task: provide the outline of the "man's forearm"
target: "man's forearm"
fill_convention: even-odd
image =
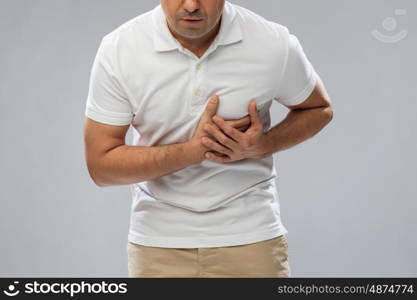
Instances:
[[[151,147],[141,146],[121,145],[107,152],[99,161],[97,165],[94,169],[96,175],[95,182],[100,186],[125,185],[153,179],[179,170],[195,164],[194,157],[190,155],[192,151],[188,142],[168,145]]]
[[[271,155],[276,152],[288,149],[315,135],[317,133],[331,121],[332,117],[332,109],[328,106],[324,107],[321,107],[310,109],[290,110],[285,119],[273,127],[266,133],[268,141],[268,148],[267,152]]]

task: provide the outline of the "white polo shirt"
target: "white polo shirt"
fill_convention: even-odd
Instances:
[[[191,139],[209,98],[216,92],[220,97],[218,115],[226,119],[236,119],[248,115],[248,103],[255,99],[266,131],[270,129],[270,115],[269,110],[273,100],[288,105],[294,105],[302,102],[310,95],[315,85],[317,77],[298,40],[285,26],[269,21],[247,9],[226,1],[218,34],[209,48],[201,58],[182,46],[172,35],[167,26],[164,13],[160,5],[126,22],[103,38],[97,53],[91,73],[90,83],[85,115],[93,120],[110,125],[131,125],[134,129],[133,145],[154,146],[185,142]],[[275,182],[276,174],[273,156],[262,159],[248,159],[230,163],[218,163],[210,160],[152,180],[131,184],[132,200],[130,227],[128,237],[130,242],[148,246],[181,248],[220,247],[253,243],[288,233],[281,221],[279,199]]]

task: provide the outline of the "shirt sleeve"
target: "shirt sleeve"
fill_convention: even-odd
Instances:
[[[298,39],[295,35],[289,33],[287,28],[285,29],[286,39],[288,42],[288,53],[287,58],[281,78],[277,95],[274,99],[280,103],[288,106],[300,104],[309,97],[316,84],[317,80],[317,75],[312,65],[308,59]]]
[[[116,58],[114,49],[114,45],[111,39],[104,37],[99,47],[91,70],[88,94],[85,109],[85,116],[99,122],[111,125],[129,125],[133,117],[133,110],[128,98],[126,91],[123,87],[122,81],[120,76],[117,72]]]

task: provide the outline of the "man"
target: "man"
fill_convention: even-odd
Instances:
[[[86,108],[85,135],[86,160],[90,176],[99,187],[130,184],[133,198],[127,248],[129,277],[290,277],[287,234],[280,217],[273,153],[287,149],[315,135],[333,118],[332,105],[321,80],[306,57],[298,40],[285,26],[266,20],[253,12],[224,0],[162,0],[159,6],[125,23],[102,39],[92,70]],[[271,129],[269,109],[274,99],[290,109],[285,119]],[[125,145],[125,135],[130,125],[135,135],[134,145]]]

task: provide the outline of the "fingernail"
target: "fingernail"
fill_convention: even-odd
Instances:
[[[217,98],[216,95],[212,97],[210,101],[212,102],[210,103],[216,103],[217,102]]]

